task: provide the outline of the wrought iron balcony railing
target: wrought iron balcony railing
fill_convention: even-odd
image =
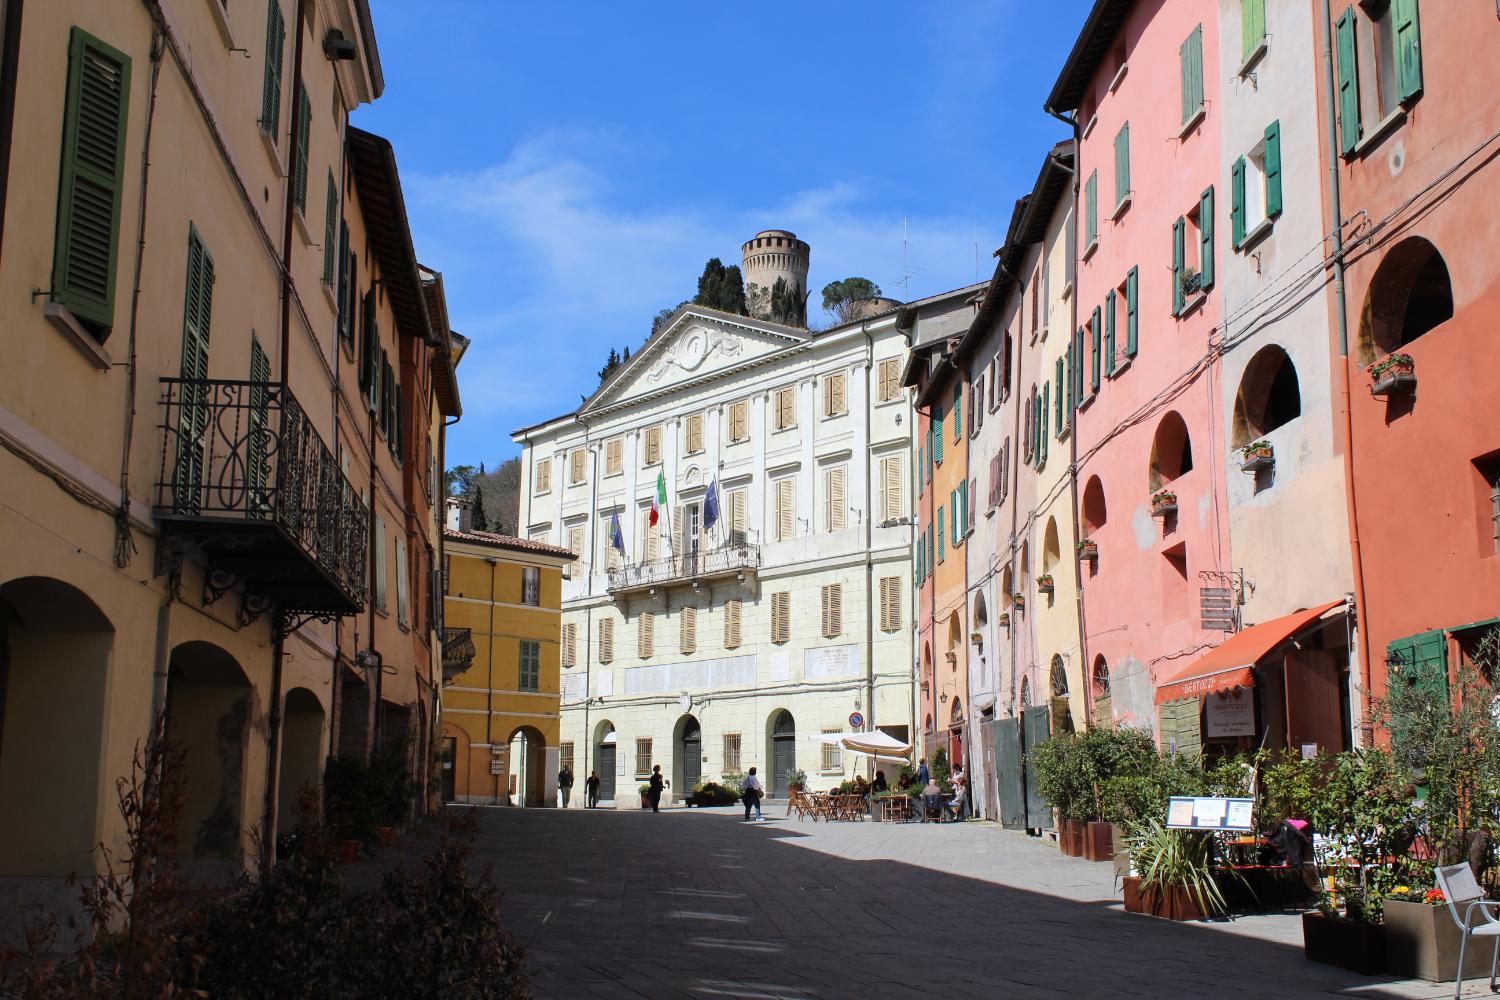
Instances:
[[[281,383],[209,379],[162,378],[162,454],[155,511],[171,531],[190,536],[210,559],[210,601],[240,581],[261,605],[274,605],[284,612],[327,615],[350,614],[363,610],[367,595],[366,571],[369,525],[367,508],[294,396]]]
[[[448,682],[469,668],[476,654],[476,647],[473,641],[471,628],[447,627],[442,632],[442,651],[443,659],[442,670],[444,682]]]
[[[722,577],[740,575],[757,571],[760,563],[760,549],[757,543],[737,542],[717,548],[609,569],[609,592],[619,592],[691,583]]]

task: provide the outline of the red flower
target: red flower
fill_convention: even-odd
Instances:
[[[1440,905],[1446,902],[1445,896],[1440,889],[1435,888],[1427,891],[1424,896],[1424,901],[1431,905]]]

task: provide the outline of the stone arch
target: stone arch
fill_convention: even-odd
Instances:
[[[671,779],[678,798],[686,797],[702,778],[702,727],[698,719],[693,714],[683,714],[674,725],[672,751]]]
[[[616,795],[616,781],[618,761],[618,735],[615,727],[611,720],[605,718],[596,723],[593,730],[591,745],[593,753],[593,764],[590,770],[597,771],[600,778],[599,798],[601,802],[614,800]]]
[[[94,849],[100,838],[99,803],[114,799],[105,789],[111,776],[103,773],[104,717],[115,631],[110,619],[86,593],[66,582],[48,577],[33,576],[14,579],[0,586],[0,817],[0,855],[6,876],[63,876],[92,869]]]
[[[1101,478],[1096,474],[1088,479],[1084,489],[1082,501],[1082,518],[1086,536],[1092,536],[1107,524],[1107,505]]]
[[[1180,414],[1175,411],[1169,411],[1158,424],[1154,437],[1149,472],[1149,484],[1152,491],[1158,490],[1193,469],[1191,441],[1187,426]]]
[[[776,708],[768,716],[766,722],[767,759],[770,763],[769,781],[763,780],[763,784],[770,788],[772,797],[785,798],[789,787],[788,774],[796,770],[796,724],[792,713],[784,708]]]
[[[254,690],[238,661],[223,648],[203,640],[181,643],[170,652],[165,725],[166,736],[184,754],[184,803],[178,826],[178,850],[196,857],[238,860],[248,846],[245,839],[246,787],[245,763],[254,707]]]
[[[546,785],[546,741],[544,735],[532,725],[522,725],[514,729],[508,738],[507,793],[513,805],[530,808],[542,807],[545,803]]]
[[[1231,443],[1233,448],[1242,448],[1301,415],[1300,385],[1295,367],[1284,349],[1271,343],[1257,352],[1246,367],[1236,394],[1233,417]]]
[[[313,819],[320,815],[324,740],[325,710],[319,697],[308,688],[298,687],[288,691],[284,699],[277,795],[278,799],[277,832],[287,832],[300,825],[305,806]]]
[[[1423,237],[1412,235],[1387,251],[1372,277],[1363,306],[1358,341],[1359,361],[1366,364],[1406,346],[1452,317],[1454,305],[1450,274],[1444,259],[1435,246]]]
[[[956,610],[950,613],[948,621],[946,654],[951,666],[955,669],[961,653],[963,641],[963,631],[960,613]]]

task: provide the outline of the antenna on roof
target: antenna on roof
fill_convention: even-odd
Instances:
[[[908,223],[907,217],[903,215],[902,265],[901,276],[893,283],[902,287],[902,301],[910,301],[910,294],[909,287],[910,279],[920,273],[924,269],[920,267],[910,267],[908,262],[909,250]]]

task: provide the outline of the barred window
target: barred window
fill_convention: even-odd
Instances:
[[[574,765],[574,743],[570,741],[565,741],[560,744],[560,767],[565,768],[571,771]]]
[[[843,758],[842,748],[837,743],[824,743],[821,748],[821,771],[826,772],[832,772],[841,771]],[[843,732],[838,728],[824,728],[823,732],[826,736]]]
[[[652,771],[652,740],[648,738],[636,738],[635,768],[636,778],[648,778]]]
[[[742,771],[741,758],[741,733],[724,733],[723,738],[723,770],[726,773]]]

